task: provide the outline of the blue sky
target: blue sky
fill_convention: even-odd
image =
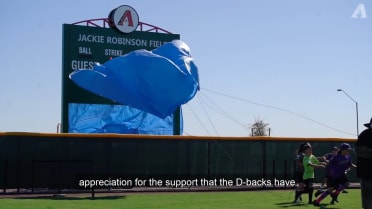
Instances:
[[[369,121],[372,116],[371,80],[372,76],[371,50],[372,24],[372,2],[364,0],[332,0],[326,1],[316,0],[306,1],[285,0],[281,1],[267,0],[236,0],[212,2],[191,0],[186,2],[177,2],[168,0],[148,1],[95,1],[81,0],[51,1],[43,0],[25,1],[0,1],[0,18],[2,29],[0,33],[0,55],[2,63],[0,79],[0,132],[56,132],[57,125],[61,120],[62,24],[91,19],[107,17],[111,10],[121,5],[130,5],[138,12],[141,22],[152,24],[181,35],[181,39],[188,44],[199,70],[201,90],[193,100],[183,106],[185,135],[225,136],[249,136],[248,126],[258,118],[269,124],[272,136],[291,137],[332,137],[353,138],[356,134],[356,110],[354,102],[337,89],[343,89],[359,104],[359,132],[363,130],[363,124]],[[368,18],[351,18],[354,12],[361,3]]]

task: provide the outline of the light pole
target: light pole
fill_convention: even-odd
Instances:
[[[341,91],[342,92],[353,101],[356,105],[356,113],[357,127],[357,136],[359,136],[359,129],[358,114],[358,102],[357,102],[348,94],[343,90],[341,89],[337,89],[337,91]]]

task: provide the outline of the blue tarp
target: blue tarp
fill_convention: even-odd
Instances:
[[[131,113],[141,118],[146,115],[145,119],[135,119],[138,120],[150,120],[155,130],[157,122],[161,128],[164,124],[168,124],[172,115],[177,108],[191,100],[200,88],[199,83],[198,70],[191,56],[189,47],[183,42],[179,40],[175,40],[167,43],[158,48],[151,51],[145,50],[137,50],[108,61],[102,65],[98,64],[94,66],[93,70],[87,69],[80,69],[75,71],[70,74],[70,78],[79,86],[93,93],[109,99],[116,102],[138,110]],[[112,119],[112,131],[117,128],[115,124],[128,125],[123,123],[123,116]],[[98,110],[90,106],[89,109],[93,108],[96,114],[101,114],[108,109]],[[91,120],[90,126],[95,127],[100,127],[95,120]],[[158,120],[146,118],[149,115],[155,116]],[[71,131],[79,130],[71,126]],[[90,130],[94,132],[94,128],[83,129]],[[131,128],[128,128],[128,132],[132,132]],[[150,128],[143,128],[150,131],[151,132]],[[112,110],[109,112],[116,112],[116,110]],[[70,121],[70,124],[77,124]],[[86,124],[87,128],[90,125]]]
[[[168,116],[163,119],[146,112],[124,105],[89,104],[83,104],[71,103],[69,106],[69,133],[111,133],[134,134],[142,134],[165,135],[173,135],[173,116]],[[181,119],[180,132],[183,133],[182,120]]]

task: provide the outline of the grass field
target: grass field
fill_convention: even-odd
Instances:
[[[32,197],[4,197],[0,196],[0,208],[5,209],[97,209],[176,209],[180,208],[185,209],[271,209],[282,208],[299,209],[308,208],[361,209],[360,189],[349,189],[347,194],[340,194],[339,198],[339,202],[334,205],[330,205],[330,196],[323,200],[320,207],[316,207],[312,205],[307,204],[308,199],[307,194],[303,194],[303,202],[298,204],[293,204],[294,191],[275,191],[271,190],[267,191],[251,191],[219,192],[200,192],[150,193],[128,193],[120,195],[110,196],[107,194],[96,194],[96,198],[92,199],[89,194],[76,196],[72,194],[64,197],[53,197],[53,195]]]

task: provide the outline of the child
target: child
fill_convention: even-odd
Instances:
[[[303,193],[308,193],[309,198],[308,203],[312,205],[312,197],[314,188],[313,187],[313,183],[315,175],[314,172],[314,168],[323,168],[325,167],[325,163],[321,162],[319,162],[318,158],[312,154],[312,148],[309,142],[304,147],[304,156],[303,161],[304,171],[303,178],[305,186],[304,190],[302,191],[297,191],[295,196],[299,196]]]
[[[333,157],[337,156],[338,152],[339,152],[339,148],[335,146],[336,147],[332,147],[332,151],[329,153],[328,153],[323,156],[323,160],[327,163],[325,170],[326,168],[326,174],[325,178],[317,192],[315,193],[315,197],[317,197],[322,193],[324,192],[323,187],[323,186],[327,184],[328,180],[328,179],[332,178],[330,176],[330,168],[329,163],[332,159]]]
[[[340,192],[346,188],[349,184],[349,182],[346,174],[350,169],[351,167],[355,167],[355,166],[352,162],[350,157],[349,152],[351,149],[350,145],[347,143],[343,143],[340,147],[340,151],[339,151],[337,156],[333,157],[329,164],[330,171],[330,175],[327,184],[328,189],[321,194],[313,203],[315,206],[319,206],[321,201],[329,194],[332,194],[332,199],[331,204],[334,204],[335,201],[337,201],[337,198]],[[337,190],[334,193],[333,190]]]
[[[299,192],[302,192],[304,189],[303,175],[304,171],[303,162],[304,153],[303,153],[305,145],[311,145],[308,143],[301,143],[298,150],[296,150],[296,156],[295,160],[296,166],[295,173],[295,177],[297,185],[297,187],[295,191],[296,192],[295,201],[294,199],[293,203],[299,203],[302,199],[300,194],[299,196]]]

